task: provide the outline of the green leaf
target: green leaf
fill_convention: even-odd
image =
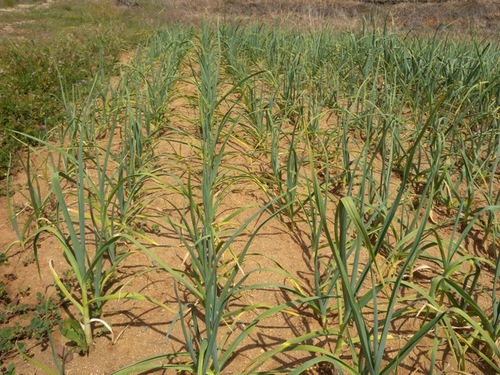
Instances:
[[[87,346],[85,336],[83,329],[80,324],[75,318],[69,318],[64,320],[60,330],[62,335],[72,341],[77,345],[81,352],[87,352]]]

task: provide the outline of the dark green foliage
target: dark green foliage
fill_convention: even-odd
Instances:
[[[3,374],[8,375],[15,375],[15,365],[12,363],[8,364],[10,365],[0,367],[0,372],[1,370]]]
[[[0,324],[3,324],[0,328],[0,352],[5,353],[14,349],[16,342],[27,339],[35,339],[42,343],[48,336],[52,327],[61,324],[61,317],[59,313],[57,304],[52,299],[47,299],[40,293],[37,294],[37,304],[18,304],[18,301],[10,299],[2,286],[1,288],[2,294],[0,312]],[[0,364],[2,364],[2,359],[0,356]],[[25,320],[29,316],[29,322]],[[16,323],[10,323],[15,319]]]
[[[87,86],[92,79],[99,66],[104,64],[104,68],[109,68],[115,63],[121,47],[121,41],[110,34],[109,35],[88,36],[84,39],[73,36],[68,36],[64,39],[57,42],[33,41],[0,47],[0,179],[5,177],[11,153],[18,149],[19,143],[13,136],[12,131],[22,132],[29,135],[44,138],[49,131],[64,120],[64,115],[61,97],[61,84],[66,88]]]
[[[76,346],[77,350],[81,353],[87,352],[88,348],[85,338],[85,333],[82,328],[80,324],[75,318],[69,318],[64,320],[63,324],[61,326],[61,334],[73,342]]]

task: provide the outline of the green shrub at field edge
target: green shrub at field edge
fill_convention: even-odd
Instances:
[[[10,154],[16,150],[18,143],[9,132],[13,130],[39,137],[58,124],[64,119],[63,107],[60,99],[61,83],[65,85],[86,85],[93,75],[100,61],[98,57],[102,53],[104,64],[109,67],[115,62],[120,50],[120,41],[104,36],[100,38],[94,37],[80,40],[75,38],[69,38],[57,42],[51,45],[44,43],[38,44],[33,41],[4,48],[0,47],[0,54],[5,65],[0,69],[0,178],[5,177]],[[102,48],[106,39],[106,49]]]

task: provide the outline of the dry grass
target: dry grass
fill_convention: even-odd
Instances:
[[[340,30],[355,30],[360,28],[366,20],[376,20],[382,27],[387,20],[389,27],[397,30],[426,34],[446,29],[451,33],[457,33],[462,36],[470,34],[495,37],[500,33],[500,3],[482,0],[464,1],[421,1],[377,0],[351,1],[329,0],[280,0],[276,1],[266,0],[243,1],[239,0],[213,0],[195,1],[165,0],[161,2],[163,10],[157,14],[166,21],[197,23],[205,19],[248,22],[257,21],[284,25],[314,28],[327,25]],[[153,6],[151,2],[144,0],[138,2],[140,7],[146,8]],[[154,7],[159,6],[156,1]]]
[[[49,32],[55,28],[78,25],[91,22],[98,24],[105,21],[126,22],[134,30],[157,28],[165,24],[178,23],[197,25],[205,21],[224,21],[248,23],[263,22],[282,26],[313,28],[328,26],[340,30],[360,30],[367,21],[371,23],[377,22],[381,28],[385,25],[394,30],[422,34],[432,34],[437,31],[447,30],[451,35],[463,37],[470,35],[495,38],[500,35],[500,3],[488,0],[427,1],[371,0],[354,1],[328,0],[252,0],[136,0],[133,6],[118,5],[118,0],[92,0],[84,2],[69,0],[34,1],[0,0],[0,11],[2,15],[0,22],[0,41],[5,37],[12,35],[29,39],[41,32]]]

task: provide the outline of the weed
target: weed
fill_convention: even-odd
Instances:
[[[62,322],[59,312],[59,306],[51,299],[46,299],[41,293],[37,293],[37,304],[19,304],[16,300],[6,299],[7,297],[3,299],[1,315],[1,322],[3,326],[0,330],[0,350],[3,354],[13,350],[17,342],[30,339],[34,339],[38,342],[45,342],[53,327],[60,325]],[[29,323],[25,321],[28,316],[30,317]],[[12,320],[16,320],[13,324],[9,324]]]

